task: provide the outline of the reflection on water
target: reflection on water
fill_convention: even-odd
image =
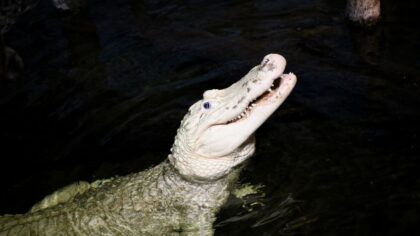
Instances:
[[[21,16],[5,37],[5,42],[19,52],[25,63],[21,84],[15,83],[2,84],[0,103],[0,140],[2,149],[0,214],[24,212],[34,203],[53,190],[77,180],[89,180],[138,171],[162,161],[168,153],[177,127],[186,110],[206,89],[223,87],[238,79],[266,53],[275,52],[283,54],[289,61],[287,70],[295,72],[299,80],[295,91],[281,108],[257,133],[257,152],[243,173],[242,181],[265,185],[265,195],[250,199],[252,211],[233,197],[220,213],[216,227],[216,235],[276,235],[282,233],[316,235],[403,235],[415,229],[418,220],[420,184],[416,159],[419,155],[419,65],[419,34],[414,27],[417,23],[415,1],[388,1],[383,4],[383,21],[377,28],[366,31],[349,26],[344,19],[344,3],[330,0],[316,1],[295,0],[285,1],[195,1],[190,3],[179,1],[132,1],[91,0],[84,10],[74,13],[58,12],[49,1],[41,1],[35,8]]]

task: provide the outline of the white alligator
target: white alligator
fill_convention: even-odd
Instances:
[[[168,159],[155,167],[135,174],[92,183],[81,182],[71,185],[48,196],[44,200],[37,204],[27,214],[0,216],[0,235],[213,235],[213,223],[220,208],[226,201],[238,177],[242,164],[255,152],[255,142],[254,133],[286,99],[296,84],[296,77],[293,73],[283,74],[286,64],[285,58],[277,54],[266,55],[261,63],[253,68],[241,79],[227,88],[219,90],[215,89],[206,91],[202,99],[192,105],[182,121]]]

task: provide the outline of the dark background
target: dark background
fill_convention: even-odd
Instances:
[[[208,89],[225,87],[239,79],[268,53],[275,52],[284,55],[288,61],[287,71],[293,71],[298,77],[298,84],[286,103],[257,131],[257,152],[243,173],[242,181],[264,185],[265,196],[256,196],[250,213],[232,198],[219,215],[215,235],[415,235],[419,233],[420,211],[419,145],[420,67],[419,7],[416,1],[382,1],[383,18],[379,25],[370,29],[362,29],[349,24],[344,17],[345,2],[332,0],[244,1],[185,1],[91,0],[80,11],[60,12],[48,1],[42,1],[34,8],[22,15],[5,35],[5,43],[16,50],[25,62],[25,68],[20,82],[2,81],[0,88],[0,214],[25,212],[36,202],[58,188],[79,180],[92,180],[139,171],[159,163],[167,156],[180,121],[187,110]]]

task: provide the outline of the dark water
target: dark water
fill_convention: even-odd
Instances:
[[[299,80],[295,90],[286,102],[257,133],[257,152],[243,174],[242,181],[265,185],[265,195],[249,200],[263,204],[248,204],[254,211],[249,211],[233,200],[220,212],[216,226],[216,235],[417,235],[420,218],[420,177],[419,170],[420,124],[420,43],[417,1],[383,1],[383,22],[372,30],[362,30],[347,24],[343,16],[345,3],[331,0],[308,1],[181,1],[93,0],[85,9],[73,14],[58,12],[49,1],[42,1],[33,9],[23,15],[5,36],[6,43],[20,54],[26,64],[22,81],[2,83],[0,90],[0,142],[1,148],[0,187],[0,213],[23,213],[34,203],[53,190],[78,180],[91,180],[138,171],[161,162],[167,155],[180,121],[187,109],[207,89],[224,87],[239,79],[268,52],[282,53],[288,60],[288,71],[294,71]]]

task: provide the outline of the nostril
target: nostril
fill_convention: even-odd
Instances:
[[[262,67],[265,67],[270,60],[267,58],[265,58],[261,64]]]

